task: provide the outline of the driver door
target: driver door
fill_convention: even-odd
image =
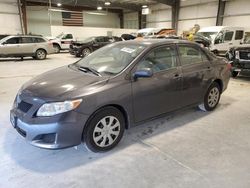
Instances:
[[[176,49],[175,45],[168,45],[153,49],[139,62],[132,72],[146,68],[150,68],[153,72],[152,77],[146,78],[138,78],[132,82],[133,107],[134,113],[134,118],[135,122],[139,122],[159,115],[179,108],[181,105],[180,101],[181,97],[182,83],[181,85],[182,80],[180,68],[179,69],[176,54]]]
[[[218,43],[216,45],[218,50],[220,53],[221,54],[225,54],[229,48],[233,46],[233,41],[234,33],[236,32],[229,30],[225,30],[227,31],[223,31],[223,32],[220,36],[221,38],[219,39],[218,37],[215,41]]]
[[[0,54],[3,55],[13,55],[20,54],[21,50],[20,45],[20,37],[13,37],[11,38],[10,38],[3,43],[5,44],[1,44],[0,50]]]
[[[73,39],[73,35],[71,34],[67,34],[63,36],[61,40],[62,49],[68,49],[70,44],[72,43]]]

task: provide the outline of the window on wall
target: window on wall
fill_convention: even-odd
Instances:
[[[203,58],[206,58],[201,56],[203,56],[200,50],[200,49],[190,46],[179,46],[180,60],[182,65],[197,64],[201,63],[203,62]]]
[[[157,48],[149,53],[139,64],[137,68],[137,70],[143,69],[144,68],[148,68],[152,69],[153,72],[157,72],[170,69],[176,67],[176,52],[174,48],[170,46],[165,46],[167,47],[163,47]]]

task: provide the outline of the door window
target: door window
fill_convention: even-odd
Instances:
[[[237,30],[235,36],[235,40],[242,40],[243,38],[244,32],[241,30]]]
[[[33,38],[31,37],[22,37],[21,39],[21,43],[25,43],[23,44],[28,43],[34,43]]]
[[[137,68],[137,70],[148,68],[152,69],[153,72],[157,72],[169,69],[176,67],[176,52],[174,48],[169,46],[165,47],[163,47],[157,48],[150,52],[139,64]]]
[[[61,39],[73,39],[73,35],[71,34],[67,34]]]
[[[224,40],[225,41],[231,41],[233,37],[234,32],[232,31],[228,31],[225,33]]]
[[[204,62],[202,60],[202,54],[200,50],[200,49],[190,46],[179,46],[180,60],[182,65],[197,64]]]
[[[19,39],[21,38],[18,37],[14,37],[9,39],[6,41],[6,44],[19,44]]]

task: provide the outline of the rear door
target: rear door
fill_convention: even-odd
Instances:
[[[204,94],[206,90],[212,75],[212,67],[210,62],[206,54],[202,51],[200,47],[196,45],[184,44],[180,44],[178,45],[179,57],[182,67],[182,81],[183,79],[182,86],[182,104],[185,106],[197,103],[203,101]]]
[[[32,54],[34,50],[35,48],[36,50],[36,46],[37,44],[35,42],[34,38],[32,37],[21,37],[20,43],[21,49],[22,54]]]
[[[176,56],[176,45],[167,45],[165,46],[159,47],[152,50],[140,61],[132,72],[146,68],[150,68],[153,72],[153,76],[148,78],[139,78],[132,82],[133,101],[134,117],[135,121],[139,122],[173,110],[177,109],[182,105],[180,100],[181,98],[181,77],[180,66],[179,68]]]

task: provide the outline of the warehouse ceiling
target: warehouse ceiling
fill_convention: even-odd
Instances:
[[[51,0],[51,4],[54,5],[58,4],[56,3],[61,3],[63,7],[64,6],[75,6],[73,7],[81,6],[85,7],[96,8],[97,6],[101,6],[105,8],[117,9],[121,9],[138,10],[138,11],[141,10],[143,4],[144,5],[152,5],[157,3],[161,3],[169,5],[171,5],[176,1],[174,0]],[[30,3],[34,2],[35,3],[44,3],[49,4],[50,0],[26,0],[26,2]],[[110,2],[111,4],[108,6],[107,7],[104,3],[106,2]]]

